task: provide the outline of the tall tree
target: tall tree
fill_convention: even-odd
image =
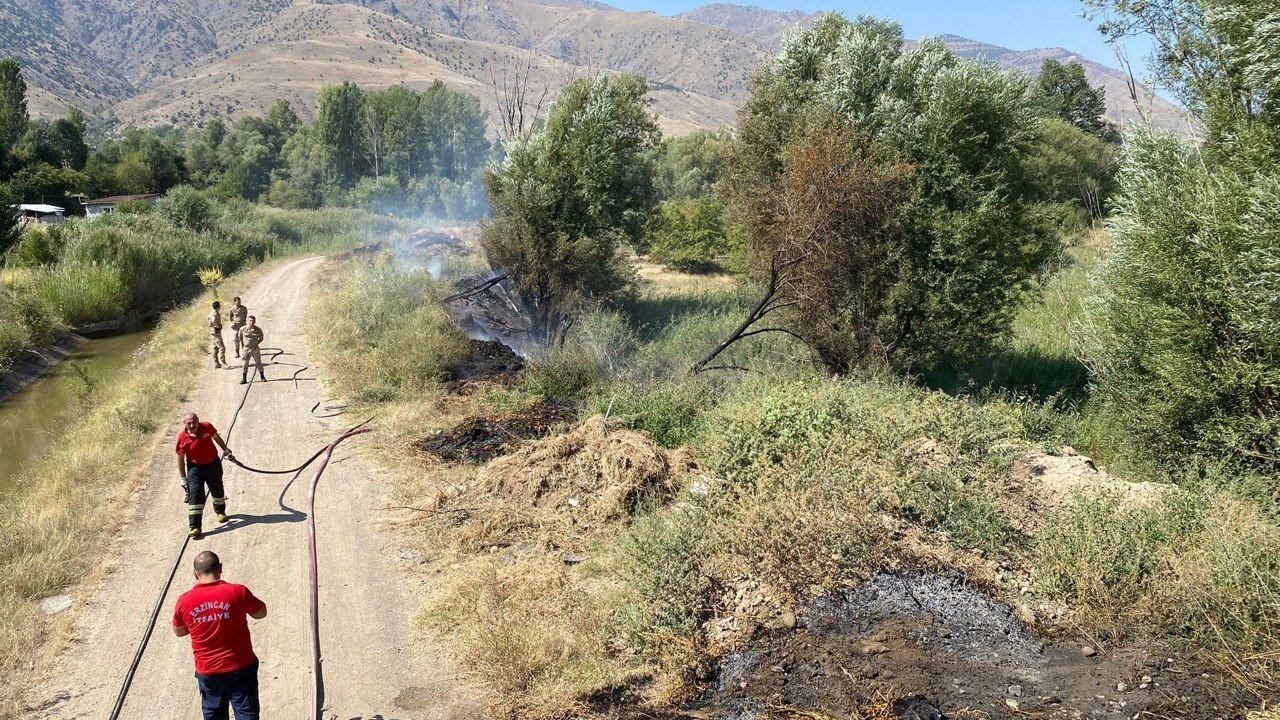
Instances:
[[[699,131],[683,137],[664,138],[655,152],[655,183],[661,200],[698,198],[710,194],[723,171],[724,162],[731,137],[726,132]]]
[[[1150,68],[1157,82],[1177,96],[1187,108],[1209,124],[1211,135],[1234,123],[1263,118],[1274,127],[1280,108],[1280,26],[1275,3],[1247,0],[1083,0],[1101,29],[1113,42],[1140,35],[1155,41]]]
[[[1105,89],[1092,87],[1086,78],[1083,65],[1077,61],[1064,64],[1052,59],[1046,59],[1040,69],[1037,84],[1044,98],[1048,112],[1084,131],[1103,139],[1114,139],[1114,132],[1102,117],[1105,112]]]
[[[269,109],[265,119],[275,130],[281,145],[298,130],[301,124],[300,118],[287,100],[281,99],[274,103]]]
[[[19,62],[10,58],[0,59],[0,154],[7,153],[24,134],[29,120],[26,96],[26,85],[21,75]]]
[[[481,242],[491,266],[510,275],[517,295],[532,314],[531,333],[536,342],[551,343],[561,340],[577,301],[610,296],[626,285],[629,271],[618,253],[619,243],[638,237],[654,204],[650,150],[659,138],[657,124],[645,105],[647,86],[637,75],[601,76],[571,82],[551,108],[543,128],[524,139],[509,143],[505,160],[486,177],[493,219],[482,227]]]
[[[1035,99],[1026,77],[957,57],[937,40],[926,40],[908,51],[900,25],[863,16],[852,22],[835,13],[823,16],[812,29],[791,38],[781,56],[758,73],[743,112],[724,182],[733,215],[742,222],[759,285],[776,293],[779,270],[800,265],[798,232],[778,230],[820,221],[826,211],[794,193],[813,193],[827,203],[838,202],[832,192],[844,188],[852,205],[862,201],[858,193],[894,205],[866,216],[833,214],[828,225],[813,225],[811,242],[823,244],[823,253],[850,261],[830,269],[844,283],[876,285],[876,306],[845,327],[854,350],[838,350],[835,343],[806,337],[830,368],[865,363],[878,356],[898,368],[910,369],[953,357],[974,357],[1008,332],[1013,309],[1056,244],[1038,214],[1037,189],[1027,173],[1027,159],[1038,137]],[[772,317],[803,338],[819,297],[797,294]],[[833,145],[848,150],[842,164],[804,143],[831,120],[858,138]],[[873,242],[890,253],[883,261],[864,262],[848,247]],[[857,173],[827,188],[818,170],[824,167]],[[913,192],[898,191],[899,163],[913,167]],[[850,290],[832,291],[823,296],[856,302]],[[796,154],[803,151],[810,160],[797,166]]]
[[[1274,3],[1239,0],[1088,0],[1114,39],[1145,32],[1155,40],[1151,72],[1205,122],[1208,139],[1196,147],[1139,131],[1127,139],[1122,157],[1112,227],[1115,245],[1102,268],[1086,326],[1085,349],[1101,397],[1108,399],[1138,447],[1170,465],[1185,466],[1188,454],[1229,460],[1232,465],[1255,465],[1275,479],[1280,463],[1280,317],[1275,299],[1280,290],[1280,91],[1280,17]]]
[[[362,92],[353,82],[347,81],[338,86],[326,85],[319,91],[317,117],[315,124],[316,138],[324,152],[331,176],[341,187],[348,187],[358,178],[363,168],[366,149],[364,127],[364,97]]]
[[[432,160],[434,170],[443,177],[456,181],[468,178],[482,165],[490,149],[484,134],[486,116],[475,96],[451,91],[441,81],[436,81],[424,92],[421,103],[427,151]]]

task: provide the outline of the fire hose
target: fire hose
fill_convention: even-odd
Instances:
[[[318,458],[324,456],[313,475],[309,490],[307,506],[311,643],[313,663],[310,718],[316,720],[320,718],[322,699],[322,662],[319,632],[318,568],[314,503],[319,481],[338,445],[348,438],[371,431],[366,426],[372,418],[347,430],[314,454],[298,467],[286,470],[266,470],[251,467],[239,461],[230,452],[224,456],[227,460],[252,473],[269,475],[294,473],[289,485],[307,467]],[[148,644],[169,590],[192,537],[184,536],[133,657],[110,715],[110,720],[118,720],[145,650]],[[253,383],[247,386],[227,432],[229,438]],[[300,391],[298,374],[308,367],[301,366],[293,375],[294,387]],[[281,364],[275,361],[285,351],[277,348],[268,348],[277,351],[270,364]],[[319,400],[311,409],[312,415],[323,401]],[[333,406],[325,410],[341,410],[341,406]]]

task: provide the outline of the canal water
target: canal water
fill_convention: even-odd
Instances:
[[[84,407],[92,388],[104,386],[115,381],[130,366],[133,355],[151,336],[150,330],[105,339],[91,340],[40,378],[0,404],[0,495],[10,493],[20,468],[44,454],[59,436],[75,432],[76,416]]]

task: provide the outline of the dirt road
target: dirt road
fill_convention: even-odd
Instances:
[[[414,633],[415,581],[397,568],[395,534],[378,526],[385,485],[374,468],[352,454],[361,437],[340,448],[322,479],[316,507],[319,541],[321,632],[325,718],[461,720],[484,717],[485,696],[455,669],[438,646]],[[227,463],[225,480],[231,522],[219,528],[206,507],[204,538],[188,546],[121,716],[130,720],[191,719],[200,716],[189,641],[172,636],[169,620],[177,595],[191,586],[190,560],[198,550],[213,549],[224,561],[225,579],[246,584],[269,605],[269,617],[251,624],[255,649],[260,658],[263,716],[298,718],[307,716],[312,668],[309,642],[306,501],[310,470],[286,488],[289,476],[257,476]],[[177,412],[163,444],[141,450],[153,454],[147,481],[132,510],[135,514],[121,538],[106,551],[115,568],[99,587],[80,589],[83,601],[74,644],[61,660],[56,677],[33,698],[44,705],[32,718],[107,718],[148,616],[186,530],[185,503],[171,448],[181,412]],[[359,418],[316,419],[309,412],[313,401],[296,390],[291,379],[295,367],[268,366],[269,383],[253,385],[228,441],[241,462],[263,468],[293,468]],[[321,258],[294,261],[273,271],[242,297],[265,331],[265,345],[286,350],[280,361],[311,365],[302,328],[309,280]],[[194,411],[226,434],[243,394],[239,368],[218,370],[209,367],[183,408]],[[301,383],[304,392],[318,396],[320,390],[315,381]]]

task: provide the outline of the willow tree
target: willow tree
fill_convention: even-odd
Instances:
[[[625,287],[631,270],[619,253],[620,245],[640,237],[655,201],[649,152],[660,137],[655,120],[646,107],[647,86],[635,75],[599,76],[573,81],[552,105],[542,129],[507,144],[505,159],[485,176],[492,217],[482,228],[481,242],[490,265],[509,276],[516,294],[531,316],[530,335],[543,345],[561,340],[575,309],[582,301],[610,297]]]
[[[837,373],[874,362],[909,369],[942,359],[980,354],[1009,329],[1013,308],[1056,243],[1047,231],[1025,166],[1038,135],[1037,100],[1028,79],[984,63],[959,58],[934,39],[907,50],[899,25],[862,16],[855,21],[829,13],[807,31],[791,37],[779,58],[759,71],[743,111],[724,182],[732,213],[745,227],[749,251],[766,298],[739,330],[742,335],[775,330],[801,337],[818,352],[820,361]],[[819,200],[834,213],[824,225],[819,214],[795,211]],[[831,259],[819,274],[807,258],[816,254]],[[814,147],[814,136],[833,132],[828,148]],[[840,202],[856,205],[857,212],[842,211]]]
[[[1083,335],[1085,354],[1102,398],[1118,413],[1134,444],[1168,465],[1182,467],[1199,456],[1264,467],[1274,479],[1280,462],[1280,263],[1280,25],[1276,4],[1229,0],[1171,0],[1154,4],[1125,0],[1089,0],[1089,5],[1108,14],[1102,29],[1116,39],[1143,32],[1155,39],[1151,73],[1203,123],[1207,138],[1201,146],[1136,130],[1126,138],[1112,224],[1115,245],[1098,276]]]

